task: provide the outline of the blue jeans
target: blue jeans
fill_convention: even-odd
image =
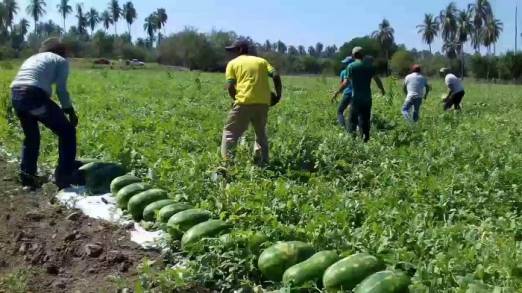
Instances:
[[[341,127],[346,128],[346,123],[344,115],[344,112],[349,105],[350,105],[352,97],[352,93],[345,93],[338,108],[337,114],[338,116],[338,122]]]
[[[408,98],[402,108],[402,113],[405,119],[409,121],[410,117],[411,108],[413,108],[413,121],[416,122],[419,120],[420,113],[420,109],[422,102],[422,98]]]
[[[22,183],[32,176],[36,176],[40,144],[40,134],[38,122],[40,122],[54,133],[58,137],[59,143],[58,142],[59,154],[58,165],[55,171],[55,180],[59,188],[67,187],[72,174],[75,170],[76,144],[76,129],[69,121],[60,107],[48,97],[47,93],[38,87],[16,87],[12,89],[12,101],[13,107],[19,120],[25,136],[23,143],[20,168]]]

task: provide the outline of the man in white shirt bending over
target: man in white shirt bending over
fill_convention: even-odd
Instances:
[[[402,113],[405,119],[408,120],[410,119],[410,113],[412,107],[413,109],[413,116],[412,118],[414,122],[418,121],[420,113],[420,108],[423,99],[426,99],[428,94],[430,90],[427,80],[421,73],[421,66],[417,64],[414,64],[411,69],[412,73],[406,76],[403,88],[404,92],[407,96],[404,104],[402,109]]]
[[[454,109],[460,111],[461,109],[461,103],[463,98],[465,94],[464,88],[460,79],[450,72],[448,68],[442,68],[440,71],[441,76],[445,78],[445,83],[449,90],[448,96],[443,100],[444,104],[444,111],[448,110],[454,107]]]

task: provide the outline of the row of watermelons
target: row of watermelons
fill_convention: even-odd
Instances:
[[[258,267],[264,278],[270,281],[278,282],[282,281],[286,287],[296,288],[310,282],[322,285],[328,292],[351,291],[355,293],[394,293],[409,292],[410,277],[401,270],[386,270],[383,262],[374,256],[363,253],[356,254],[341,258],[336,251],[322,251],[315,253],[312,245],[299,241],[290,241],[286,242],[278,242],[264,250],[258,258]],[[109,191],[115,196],[119,208],[127,210],[134,220],[138,221],[142,220],[161,223],[172,237],[181,241],[183,250],[205,238],[220,237],[221,241],[227,244],[231,234],[226,234],[232,227],[224,221],[211,219],[211,211],[195,208],[187,202],[179,202],[169,198],[167,192],[161,189],[153,188],[134,175],[122,175],[123,169],[112,163],[96,163],[88,164],[81,168],[85,171],[87,189],[92,193],[101,193]],[[266,237],[260,237],[257,232],[247,235],[257,246],[266,241]]]
[[[187,202],[177,202],[173,199],[169,199],[167,192],[161,189],[153,188],[136,177],[132,175],[124,175],[114,179],[111,183],[110,188],[111,193],[115,196],[119,208],[127,210],[135,221],[155,221],[165,225],[168,232],[174,239],[181,239],[182,247],[186,247],[204,238],[213,237],[229,230],[232,226],[221,220],[211,219],[211,212],[206,210],[195,208]]]

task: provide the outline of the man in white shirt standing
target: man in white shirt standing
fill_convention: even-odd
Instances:
[[[445,83],[449,90],[448,96],[443,100],[444,104],[444,110],[446,111],[454,107],[454,109],[460,111],[461,109],[461,103],[463,98],[465,94],[464,88],[460,79],[450,72],[448,68],[442,68],[440,71],[441,76],[445,78]]]
[[[76,127],[79,122],[75,112],[67,88],[67,81],[69,74],[69,63],[67,59],[67,48],[58,38],[49,38],[43,42],[39,53],[28,58],[22,65],[11,85],[12,93],[12,103],[24,134],[20,170],[20,178],[22,185],[26,188],[33,190],[41,186],[37,176],[37,166],[40,144],[40,138],[39,123],[51,130],[58,138],[58,151],[59,155],[58,164],[55,173],[55,183],[61,189],[69,187],[74,180],[76,149]],[[61,105],[60,108],[51,98],[53,93],[52,86],[54,86]]]
[[[404,104],[402,109],[402,113],[405,119],[408,120],[410,119],[410,113],[412,107],[413,109],[413,121],[416,122],[419,120],[420,112],[420,108],[423,99],[426,99],[428,94],[430,90],[427,80],[421,73],[421,66],[417,64],[414,64],[411,69],[412,73],[406,76],[403,87],[404,92],[407,96]]]

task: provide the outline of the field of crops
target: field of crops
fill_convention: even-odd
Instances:
[[[330,93],[337,84],[337,79],[322,77],[284,77],[284,101],[270,111],[269,130],[271,146],[271,165],[265,169],[256,168],[251,159],[252,132],[239,147],[238,163],[223,174],[215,171],[222,165],[219,150],[223,123],[231,103],[223,87],[224,76],[220,74],[178,73],[161,70],[116,70],[78,69],[73,71],[70,87],[80,118],[78,131],[80,156],[118,161],[159,186],[233,224],[236,229],[260,231],[271,240],[301,240],[312,243],[316,249],[337,249],[344,253],[367,252],[380,257],[391,267],[400,261],[412,263],[417,269],[411,288],[413,292],[468,292],[482,288],[487,292],[522,292],[522,88],[518,86],[477,84],[467,80],[463,114],[442,113],[439,96],[444,92],[442,80],[433,80],[434,91],[422,110],[420,124],[414,125],[403,122],[400,111],[403,100],[399,84],[391,79],[386,81],[389,97],[374,96],[373,138],[367,145],[347,135],[336,125],[336,106],[329,102]],[[279,284],[264,283],[256,267],[257,251],[239,248],[227,249],[218,243],[210,243],[203,254],[190,255],[194,261],[183,269],[155,272],[145,266],[142,286],[176,287],[191,283],[225,290],[262,284],[266,288],[280,288]],[[21,136],[16,120],[10,125],[6,110],[9,98],[9,83],[15,74],[15,70],[2,70],[0,77],[0,145],[14,152],[18,152]],[[41,161],[51,164],[56,160],[56,142],[50,133],[44,132]]]

